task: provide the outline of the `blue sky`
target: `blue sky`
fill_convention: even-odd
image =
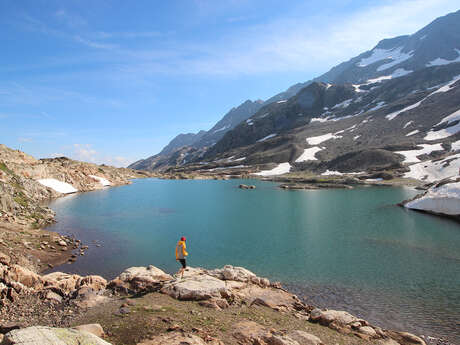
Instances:
[[[437,17],[458,10],[458,1],[438,0],[323,1],[227,0],[110,1],[60,0],[0,0],[0,143],[22,150],[38,158],[64,155],[76,159],[122,166],[158,152],[177,134],[211,128],[228,110],[248,99],[266,99],[296,83],[308,80],[323,73],[336,64],[372,48],[381,39],[415,32]]]

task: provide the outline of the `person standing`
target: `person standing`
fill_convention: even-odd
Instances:
[[[176,256],[176,260],[180,262],[182,266],[176,275],[178,276],[180,275],[183,279],[183,275],[186,268],[186,258],[188,254],[186,250],[186,239],[185,237],[181,237],[180,241],[177,243],[175,252]]]

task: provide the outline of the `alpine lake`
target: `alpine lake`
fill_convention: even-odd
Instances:
[[[177,272],[179,265],[175,260],[175,246],[180,236],[187,236],[188,265],[214,268],[226,265],[243,266],[258,275],[282,282],[285,287],[312,305],[347,311],[384,328],[408,331],[419,335],[443,337],[454,343],[460,343],[460,223],[452,220],[408,210],[395,206],[399,202],[412,197],[420,192],[409,188],[376,187],[303,191],[288,191],[279,189],[276,183],[253,180],[177,180],[141,179],[130,185],[108,188],[99,191],[71,195],[55,200],[49,205],[57,214],[57,223],[47,229],[78,238],[90,248],[75,263],[63,265],[52,270],[83,274],[96,274],[112,279],[128,267],[154,265],[169,273]],[[237,188],[240,183],[257,185],[255,190],[244,190]]]

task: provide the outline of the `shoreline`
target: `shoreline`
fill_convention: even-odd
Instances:
[[[54,258],[50,255],[50,257],[44,259],[40,259],[43,264],[51,263],[55,266],[58,266],[60,262],[63,266],[71,256],[74,250],[78,249],[78,247],[69,248],[65,251],[55,253],[54,251],[47,254],[55,254],[56,254]],[[46,230],[46,226],[45,228],[38,229],[38,231],[48,233],[50,237],[52,233],[53,234],[57,234],[56,238],[63,236],[58,232],[53,232]],[[54,200],[58,199],[66,195],[62,195],[58,197],[47,201],[48,204]],[[38,272],[44,273],[50,269],[46,267]],[[382,187],[380,185],[373,187]],[[360,185],[361,188],[365,186]],[[390,186],[395,187],[394,184]],[[400,187],[406,187],[404,186],[397,186]],[[47,253],[45,251],[45,257]],[[77,242],[78,240],[73,239]],[[263,178],[259,180],[264,180]],[[276,181],[271,181],[274,182]]]

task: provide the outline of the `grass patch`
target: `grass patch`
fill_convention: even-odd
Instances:
[[[27,207],[28,205],[28,201],[25,195],[21,192],[20,192],[14,197],[14,201],[20,205],[24,207]]]
[[[0,170],[6,172],[4,173],[13,174],[13,172],[8,168],[4,162],[0,162]]]

